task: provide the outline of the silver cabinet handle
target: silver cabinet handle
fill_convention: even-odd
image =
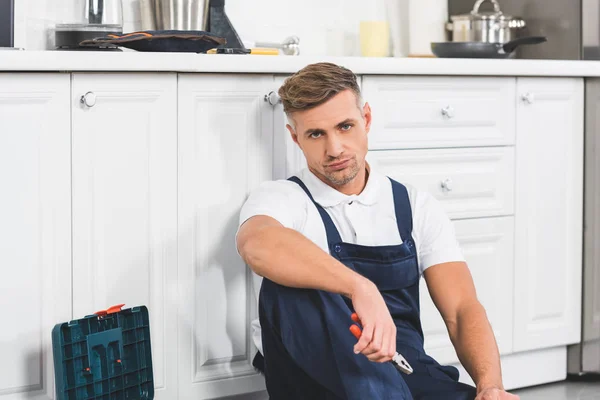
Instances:
[[[272,91],[270,92],[264,96],[264,101],[269,103],[270,105],[274,106],[277,104],[281,103],[281,99],[279,95],[274,91]]]
[[[87,107],[93,107],[96,103],[96,94],[90,91],[82,95],[79,102]]]
[[[521,98],[525,103],[529,104],[533,104],[535,100],[535,96],[533,93],[527,92],[521,96]]]
[[[450,106],[445,106],[447,107],[442,108],[441,112],[443,116],[449,119],[453,118],[455,116],[455,112],[454,108]]]
[[[453,183],[452,179],[448,178],[445,178],[441,183],[441,187],[443,191],[449,192],[453,190]]]

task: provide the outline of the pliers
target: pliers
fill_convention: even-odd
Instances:
[[[413,374],[413,369],[407,361],[402,355],[395,351],[395,354],[390,362],[399,370],[404,373],[408,375]],[[359,326],[352,324],[349,329],[354,336],[358,339],[360,339],[362,332],[361,328]],[[353,313],[351,316],[352,320],[357,323],[360,323],[360,319],[359,319],[357,314]]]

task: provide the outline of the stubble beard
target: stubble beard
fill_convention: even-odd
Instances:
[[[354,157],[351,164],[343,170],[324,174],[325,178],[331,183],[336,186],[343,186],[347,184],[353,180],[358,174],[360,170],[356,157]]]

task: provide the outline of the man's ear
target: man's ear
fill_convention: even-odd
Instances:
[[[290,124],[286,124],[286,127],[290,133],[293,141],[299,146],[298,139],[297,135],[294,129]]]
[[[365,121],[365,129],[367,133],[369,133],[372,119],[371,108],[367,101],[363,107],[363,117]]]

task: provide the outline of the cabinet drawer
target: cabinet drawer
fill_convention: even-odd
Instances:
[[[369,142],[372,149],[395,149],[445,147],[506,145],[515,143],[515,78],[403,77],[381,77],[365,76],[363,80],[363,97],[371,106],[373,119]]]
[[[494,148],[479,148],[381,151],[369,151],[367,161],[383,173],[400,182],[411,185],[420,190],[429,192],[439,200],[450,218],[454,219],[491,216],[511,215],[514,211],[514,147],[496,147]]]

